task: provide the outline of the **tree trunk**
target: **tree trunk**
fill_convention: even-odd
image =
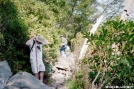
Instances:
[[[134,5],[134,0],[125,0],[124,2],[125,4],[123,13],[121,15],[121,20],[123,21],[127,21],[130,13],[131,13],[132,10]]]
[[[88,39],[86,38],[81,49],[78,59],[81,60],[79,59],[83,59],[87,50],[89,43],[87,43]],[[104,16],[102,14],[97,20],[95,24],[93,26],[92,31],[91,29],[90,34],[94,34],[96,31],[98,27],[104,18]]]

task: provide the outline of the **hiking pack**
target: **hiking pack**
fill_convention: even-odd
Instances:
[[[33,44],[30,50],[31,53],[33,47],[35,43],[35,41],[33,39]]]

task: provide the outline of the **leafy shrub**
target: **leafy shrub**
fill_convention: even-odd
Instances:
[[[96,87],[102,87],[100,86],[102,83],[103,87],[105,85],[112,86],[123,86],[134,85],[134,78],[133,80],[134,74],[134,65],[133,67],[134,61],[134,53],[133,55],[134,49],[134,22],[132,21],[124,22],[116,20],[117,21],[113,20],[114,21],[107,21],[101,29],[98,33],[94,35],[90,35],[90,33],[86,33],[85,36],[86,38],[87,36],[88,40],[91,44],[90,44],[93,48],[92,56],[88,59],[87,63],[91,64],[90,65],[90,67],[93,71],[89,73],[89,79],[93,82],[96,76],[95,84],[99,85]],[[98,73],[98,77],[97,75]]]
[[[12,1],[8,0],[2,0],[0,3],[1,7],[0,8],[1,26],[2,24],[1,34],[3,35],[4,43],[2,45],[0,50],[2,50],[1,53],[2,53],[1,56],[4,60],[7,60],[11,68],[13,73],[15,73],[19,71],[29,71],[29,68],[27,64],[28,62],[28,60],[25,60],[28,58],[28,54],[25,54],[27,50],[24,49],[26,49],[25,44],[26,39],[28,38],[27,33],[27,26],[24,25],[23,20],[19,18],[19,15],[18,10],[16,6]]]
[[[69,85],[69,89],[84,89],[85,83],[84,79],[84,75],[82,71],[83,70],[79,70],[76,74],[75,79],[69,80],[68,87]]]

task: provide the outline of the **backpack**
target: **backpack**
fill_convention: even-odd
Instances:
[[[25,44],[24,45],[24,55],[28,55],[26,56],[31,57],[29,55],[31,52],[35,43],[35,41],[33,41],[33,43],[31,47],[32,48],[28,48],[30,47]]]
[[[33,39],[33,44],[30,50],[31,53],[33,47],[35,43],[35,41]]]

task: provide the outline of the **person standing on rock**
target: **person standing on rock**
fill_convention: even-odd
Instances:
[[[68,58],[67,49],[67,39],[62,35],[60,36],[61,40],[60,53],[61,57],[62,56],[62,52],[63,50],[65,54]]]
[[[31,68],[33,73],[35,77],[39,79],[39,80],[43,82],[44,73],[45,69],[45,66],[42,59],[42,47],[44,44],[48,44],[48,42],[44,37],[43,35],[41,35],[33,37],[26,42],[26,45],[29,46],[30,50],[30,58]]]

